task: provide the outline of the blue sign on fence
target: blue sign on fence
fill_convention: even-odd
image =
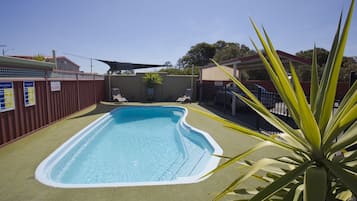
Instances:
[[[0,82],[0,112],[2,112],[15,109],[14,96],[13,83],[11,82]]]
[[[24,94],[24,101],[25,107],[31,106],[36,104],[35,91],[35,82],[33,81],[25,81],[23,82]]]

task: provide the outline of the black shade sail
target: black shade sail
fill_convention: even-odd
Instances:
[[[124,70],[130,70],[146,68],[160,67],[164,67],[166,65],[148,64],[144,64],[128,63],[124,62],[110,61],[97,59],[97,60],[102,62],[110,66],[109,72],[116,72]]]

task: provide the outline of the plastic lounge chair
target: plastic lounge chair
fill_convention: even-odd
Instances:
[[[112,88],[112,96],[113,100],[117,100],[119,102],[128,102],[128,100],[124,97],[121,95],[119,88]]]
[[[186,89],[185,94],[181,97],[180,97],[175,101],[178,102],[185,103],[189,103],[191,102],[192,90],[193,89]]]

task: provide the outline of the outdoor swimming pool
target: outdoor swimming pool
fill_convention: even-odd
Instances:
[[[36,170],[36,179],[45,184],[50,186],[66,188],[79,188],[125,186],[156,185],[191,183],[199,182],[202,176],[217,166],[220,159],[212,155],[224,153],[219,145],[206,133],[192,127],[185,122],[187,110],[181,107],[147,106],[136,106],[134,107],[121,107],[103,116],[82,130],[67,141],[41,163]]]

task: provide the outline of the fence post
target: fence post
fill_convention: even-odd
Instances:
[[[93,80],[92,80],[94,87],[93,86],[94,90],[94,104],[98,103],[97,102],[97,95],[96,90],[97,86],[96,85],[95,74],[93,74]]]
[[[77,92],[77,99],[78,111],[81,109],[80,104],[80,93],[79,88],[80,90],[79,83],[79,76],[77,72],[76,74],[76,78]]]
[[[200,105],[202,101],[203,87],[202,72],[202,68],[199,68],[199,101]]]
[[[260,123],[260,117],[257,113],[256,118],[256,127],[259,132],[261,126]],[[260,102],[261,102],[262,92],[261,88],[258,87],[258,89],[257,93],[258,97],[257,97]]]
[[[226,97],[227,89],[225,84],[224,86],[224,101],[223,105],[224,109],[223,111],[225,114],[226,106]]]
[[[52,120],[51,115],[52,115],[51,112],[50,100],[51,96],[50,91],[51,89],[49,87],[50,83],[48,79],[49,75],[48,77],[48,71],[46,71],[45,74],[45,83],[46,97],[47,109],[47,113],[48,119],[47,117],[48,124],[51,123]]]

